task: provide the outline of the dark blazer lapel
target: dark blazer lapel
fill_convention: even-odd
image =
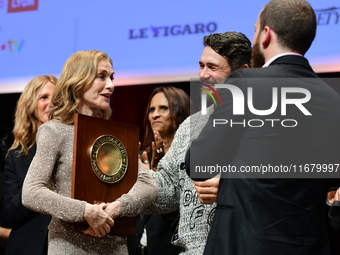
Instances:
[[[32,148],[29,151],[29,156],[24,156],[25,158],[22,162],[24,166],[28,169],[34,156],[36,152],[36,144],[34,144]]]
[[[150,215],[142,214],[140,214],[141,219],[142,223],[143,228],[144,227],[146,223],[146,222],[148,219]]]

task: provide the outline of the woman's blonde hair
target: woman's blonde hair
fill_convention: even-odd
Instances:
[[[19,153],[20,154],[28,155],[28,150],[35,144],[36,140],[36,135],[39,125],[39,121],[35,115],[35,110],[39,99],[39,95],[42,88],[46,83],[50,82],[56,84],[58,79],[52,75],[42,75],[34,78],[27,84],[18,101],[16,107],[14,128],[13,129],[14,141],[12,145],[8,150],[9,151],[13,150],[21,146]]]
[[[74,114],[79,113],[82,103],[82,97],[84,93],[93,83],[97,76],[97,69],[98,63],[102,60],[108,60],[113,67],[112,61],[106,53],[94,50],[89,50],[85,51],[79,51],[71,55],[64,65],[62,72],[54,90],[51,102],[51,119],[57,119],[66,124],[74,124]],[[111,109],[109,108],[105,110],[99,110],[96,117],[107,119],[111,116]]]

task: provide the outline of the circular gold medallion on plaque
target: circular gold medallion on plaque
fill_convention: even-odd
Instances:
[[[117,138],[111,135],[102,135],[96,139],[90,150],[90,154],[91,164],[93,170],[99,179],[107,183],[115,183],[121,180],[125,174],[127,170],[128,160],[127,152],[124,146],[121,141]]]

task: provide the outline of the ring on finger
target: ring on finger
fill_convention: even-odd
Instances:
[[[162,146],[161,148],[157,149],[156,150],[157,153],[159,154],[163,152]]]

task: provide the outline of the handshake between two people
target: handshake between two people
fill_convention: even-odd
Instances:
[[[217,200],[218,189],[220,181],[220,176],[219,174],[214,177],[210,179],[203,181],[193,181],[194,186],[197,193],[198,199],[203,203],[215,203]],[[157,166],[159,162],[165,155],[167,148],[164,148],[164,144],[163,139],[158,131],[154,131],[154,140],[151,145],[152,151],[152,155],[151,164],[148,160],[148,156],[146,152],[147,151],[143,151],[139,158],[141,162],[142,162],[146,169],[150,169],[157,172]],[[141,145],[139,142],[139,148]]]
[[[103,237],[110,233],[111,228],[114,224],[114,219],[122,215],[122,209],[120,201],[115,201],[110,203],[102,203],[97,205],[95,204],[87,204],[85,207],[84,218],[87,222],[89,224],[89,228],[83,231],[84,234],[86,234],[97,237]]]
[[[84,218],[90,227],[82,232],[86,234],[97,237],[103,237],[111,232],[111,228],[114,224],[114,219],[122,215],[123,211],[121,202],[116,200],[116,201],[110,203],[92,204],[87,203],[85,207]],[[210,179],[203,181],[193,181],[193,183],[199,199],[203,203],[213,203],[217,201],[218,189],[220,180],[220,176],[218,175]],[[162,139],[158,132],[155,132],[155,140],[152,145],[153,153],[153,158],[155,159],[150,166],[145,158],[147,153],[141,154],[140,160],[143,164],[146,169],[151,169],[157,171],[156,167],[159,161],[164,155],[165,153]],[[159,154],[156,157],[155,154]]]

